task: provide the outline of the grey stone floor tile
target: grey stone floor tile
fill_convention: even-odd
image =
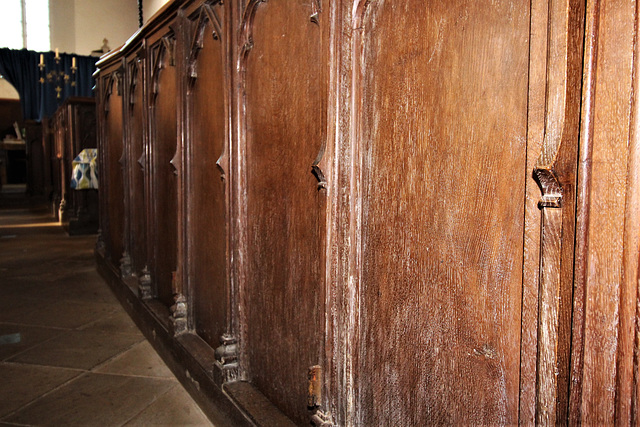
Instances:
[[[142,338],[143,335],[125,311],[121,309],[90,324],[82,327],[79,329],[91,329],[101,331],[105,333],[114,333],[134,335]]]
[[[127,422],[133,425],[212,425],[186,392],[130,319],[96,269],[94,251],[96,236],[68,236],[52,218],[48,208],[4,209],[0,210],[0,305],[0,361],[0,394],[0,425],[25,426],[45,425],[120,426]]]
[[[59,368],[43,367],[0,362],[0,376],[1,380],[0,391],[0,418],[7,415],[46,393],[77,376],[82,375],[81,371]]]
[[[11,322],[37,326],[44,326],[70,329],[79,327],[87,324],[109,314],[113,313],[120,308],[117,303],[83,302],[78,301],[60,300],[52,302],[48,300],[48,304],[41,306],[37,305],[31,309],[27,308],[24,312],[16,314],[15,313]]]
[[[88,373],[83,376],[71,382],[51,393],[39,399],[3,420],[4,422],[48,426],[116,426],[121,425],[143,410],[172,387],[176,385],[175,381],[170,380],[101,374]]]
[[[176,386],[160,397],[153,403],[124,425],[129,427],[146,426],[213,426],[201,410],[185,390],[181,386]]]
[[[26,325],[6,324],[0,323],[0,360],[4,360],[28,349],[47,340],[52,339],[61,334],[64,330],[30,326]]]
[[[17,362],[42,365],[74,368],[88,370],[128,349],[137,343],[143,340],[142,336],[122,334],[109,334],[89,328],[85,330],[67,331],[55,338],[34,347],[8,360]]]
[[[125,352],[95,369],[94,372],[139,376],[156,377],[171,379],[176,378],[158,355],[148,341],[143,341]]]
[[[0,298],[0,322],[7,323],[23,323],[24,317],[26,313],[35,312],[45,309],[48,306],[52,304],[52,302],[48,300],[43,300],[33,296],[29,293],[15,296],[10,299]],[[0,292],[2,292],[2,287],[0,287]]]

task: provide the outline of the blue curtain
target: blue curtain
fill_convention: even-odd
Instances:
[[[50,117],[66,98],[72,96],[93,97],[94,80],[92,76],[96,69],[95,65],[97,57],[62,54],[56,59],[54,52],[37,52],[24,49],[18,50],[3,48],[0,51],[0,72],[8,82],[14,86],[19,94],[24,118],[40,121],[45,117]],[[76,67],[72,67],[74,57]]]

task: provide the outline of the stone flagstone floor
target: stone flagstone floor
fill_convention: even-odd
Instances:
[[[96,236],[68,237],[43,205],[29,205],[3,192],[0,201],[0,425],[103,426],[150,426],[155,425],[178,426],[211,426],[209,421],[162,361],[119,304],[95,269],[93,250]]]

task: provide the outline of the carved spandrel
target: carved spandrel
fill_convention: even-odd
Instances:
[[[185,296],[180,293],[174,294],[174,305],[172,305],[170,309],[171,313],[170,321],[171,321],[173,331],[173,335],[176,336],[187,332],[187,301]]]
[[[126,278],[132,276],[133,273],[132,268],[132,263],[131,258],[128,252],[126,251],[125,251],[122,256],[120,260],[120,273],[122,278]]]
[[[253,49],[253,23],[256,11],[260,4],[268,2],[265,0],[250,0],[244,10],[241,31],[241,52],[239,56],[240,65],[241,65],[240,69],[243,69],[247,54]]]
[[[167,66],[175,66],[175,46],[176,40],[174,35],[170,34],[162,38],[160,43],[156,44],[153,48],[152,53],[151,82],[151,88],[152,94],[151,101],[152,105],[154,104],[159,90],[159,78],[162,71]]]
[[[104,108],[104,115],[108,114],[110,107],[110,99],[113,92],[114,86],[115,84],[118,95],[120,95],[119,82],[119,74],[117,70],[105,78],[103,92],[102,96]]]
[[[197,68],[197,62],[199,51],[203,48],[204,44],[205,29],[209,24],[213,27],[212,34],[212,39],[220,41],[223,33],[222,22],[219,11],[222,7],[222,2],[219,1],[212,4],[204,4],[200,9],[195,25],[195,30],[193,39],[191,45],[190,54],[188,64],[188,73],[190,78],[195,79],[198,77]]]
[[[123,76],[121,72],[117,71],[113,73],[113,75],[115,79],[116,88],[116,92],[118,96],[122,96]]]
[[[138,83],[139,68],[140,68],[138,59],[135,59],[130,63],[129,68],[129,84],[128,103],[131,108],[136,102],[135,96]]]
[[[220,346],[216,348],[215,352],[216,364],[217,368],[221,370],[224,383],[232,382],[237,380],[238,376],[237,347],[237,339],[231,335],[225,334],[220,339]]]
[[[152,282],[151,275],[147,265],[145,266],[141,273],[139,280],[138,291],[138,295],[140,299],[145,300],[153,299]]]

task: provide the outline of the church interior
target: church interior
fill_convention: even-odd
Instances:
[[[640,4],[630,0],[429,1],[417,0],[165,0],[125,1],[49,0],[50,46],[33,50],[24,32],[25,49],[0,48],[0,128],[5,133],[0,148],[0,288],[4,297],[0,320],[0,368],[10,380],[0,387],[0,424],[17,425],[421,426],[426,425],[638,425],[640,414]]]

